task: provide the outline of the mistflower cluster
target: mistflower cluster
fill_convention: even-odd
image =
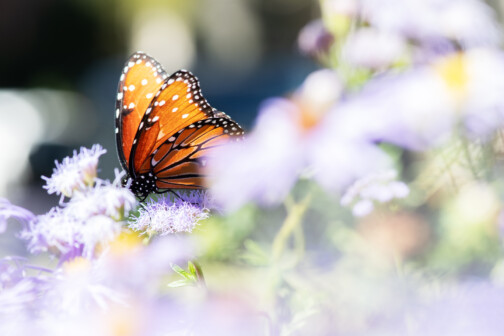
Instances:
[[[29,252],[36,253],[50,251],[60,256],[61,260],[71,259],[78,256],[89,258],[94,257],[95,249],[99,244],[111,241],[121,232],[122,221],[136,205],[136,200],[131,191],[121,186],[121,179],[123,175],[116,170],[116,176],[113,182],[102,180],[96,177],[97,158],[106,151],[100,146],[96,145],[89,149],[83,148],[71,158],[65,158],[61,164],[50,178],[45,178],[47,182],[46,188],[49,193],[56,192],[71,197],[69,201],[51,209],[48,213],[31,219],[26,227],[21,233],[21,237],[28,241]],[[67,194],[68,186],[72,186],[71,192]]]
[[[100,156],[106,153],[106,150],[98,144],[94,144],[91,149],[81,147],[80,152],[74,151],[73,157],[65,157],[61,163],[55,161],[56,166],[51,177],[41,177],[46,181],[46,185],[44,187],[48,192],[50,194],[56,193],[57,195],[61,195],[61,199],[73,196],[74,191],[85,188],[87,186],[91,186],[94,184],[97,173],[98,160]]]
[[[385,203],[397,198],[405,198],[409,193],[409,187],[403,182],[396,180],[397,176],[397,172],[393,170],[372,174],[358,180],[352,185],[348,189],[341,199],[341,205],[352,208],[352,211],[355,216],[364,216],[373,211],[376,203]]]
[[[191,232],[200,221],[209,217],[211,202],[206,192],[196,191],[189,191],[191,192],[177,194],[177,196],[171,196],[165,195],[159,196],[157,200],[151,200],[139,209],[139,215],[130,219],[129,226],[131,229],[145,233],[157,233],[161,235],[184,232]]]

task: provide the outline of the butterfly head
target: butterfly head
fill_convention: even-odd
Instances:
[[[148,173],[143,173],[133,178],[129,187],[132,192],[139,198],[143,200],[151,193],[157,191],[156,182],[156,177],[150,172]]]

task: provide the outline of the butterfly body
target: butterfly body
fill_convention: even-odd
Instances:
[[[205,187],[203,168],[212,149],[232,140],[239,140],[243,134],[241,127],[223,112],[219,112],[210,105],[203,96],[197,78],[188,71],[180,70],[168,76],[159,63],[145,53],[137,52],[126,63],[119,82],[116,106],[116,140],[120,162],[132,180],[131,189],[138,197],[143,199],[153,192],[161,193],[173,189],[200,189]]]

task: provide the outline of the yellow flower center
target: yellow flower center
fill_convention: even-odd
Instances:
[[[435,70],[441,77],[447,86],[450,92],[455,98],[458,101],[462,100],[466,94],[467,89],[467,85],[469,81],[467,69],[467,63],[465,55],[462,53],[456,53],[443,58],[434,65]]]

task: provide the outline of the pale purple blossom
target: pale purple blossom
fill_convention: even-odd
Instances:
[[[344,104],[338,106],[334,113],[346,119],[338,123],[346,126],[343,132],[352,132],[370,140],[392,143],[409,149],[420,150],[445,144],[452,136],[456,127],[461,124],[468,135],[488,136],[504,122],[504,99],[500,93],[504,91],[504,57],[500,52],[484,49],[475,49],[462,53],[457,53],[438,58],[435,62],[413,68],[400,74],[389,74],[374,79],[367,83],[361,92],[348,99]]]
[[[441,294],[433,295],[435,299],[429,300],[430,302],[413,306],[406,310],[404,315],[396,325],[390,327],[387,333],[377,333],[377,335],[397,335],[428,336],[447,335],[451,336],[460,335],[468,336],[473,335],[500,336],[504,327],[504,321],[502,317],[504,310],[504,289],[489,282],[479,281],[478,282],[466,283],[442,289]]]
[[[101,243],[106,243],[111,240],[119,234],[121,229],[121,223],[102,215],[91,215],[87,218],[76,217],[66,208],[60,208],[54,207],[46,214],[37,216],[35,220],[31,221],[26,229],[22,231],[20,237],[28,241],[28,248],[31,253],[37,253],[49,251],[60,256],[62,261],[70,259],[77,256],[83,256],[90,258],[94,256],[94,250],[97,245]]]
[[[383,31],[373,28],[361,28],[348,36],[342,48],[342,60],[352,66],[373,69],[382,69],[390,66],[407,56],[407,47],[406,42],[402,36],[389,32]]]
[[[12,316],[23,313],[23,311],[33,307],[35,303],[46,288],[49,279],[50,271],[46,269],[26,265],[26,259],[18,257],[6,257],[0,260],[0,316],[4,316],[8,315]],[[39,274],[28,276],[27,274],[28,270]]]
[[[227,210],[235,210],[249,201],[253,200],[262,205],[269,205],[274,204],[282,200],[292,187],[304,166],[305,143],[300,136],[298,120],[295,119],[298,112],[296,105],[285,99],[276,98],[268,100],[263,104],[254,129],[244,141],[230,144],[215,151],[215,157],[209,161],[209,174],[211,182],[211,192],[218,204]]]
[[[93,262],[88,259],[81,258],[77,258],[66,263],[59,269],[55,273],[55,278],[45,294],[44,302],[45,308],[54,314],[62,314],[65,316],[69,316],[88,313],[97,309],[104,311],[113,303],[124,303],[124,295],[113,288],[111,284],[107,283],[105,280],[103,264],[99,262]]]
[[[494,13],[489,6],[482,1],[475,0],[369,0],[363,0],[362,5],[363,18],[372,26],[386,32],[393,32],[423,43],[427,42],[426,46],[433,41],[440,40],[453,40],[465,47],[497,46],[500,39],[500,34]]]
[[[81,147],[80,152],[74,151],[73,157],[65,157],[61,163],[55,161],[56,166],[51,177],[41,176],[47,182],[44,187],[48,192],[50,194],[56,193],[57,195],[61,195],[61,201],[65,197],[71,197],[75,190],[79,190],[94,184],[97,173],[98,158],[107,151],[98,144],[94,144],[91,149]]]
[[[396,199],[401,199],[407,197],[409,194],[409,187],[403,182],[396,180],[397,176],[397,172],[393,170],[390,170],[368,175],[358,180],[349,187],[341,199],[341,205],[352,208],[352,211],[355,216],[359,217],[367,215],[373,211],[376,203],[386,203]]]
[[[75,217],[84,219],[94,215],[104,215],[112,218],[116,220],[120,220],[126,217],[130,211],[136,207],[137,201],[133,193],[127,188],[121,187],[121,179],[125,173],[120,173],[116,170],[116,176],[113,182],[106,180],[97,179],[95,186],[87,188],[81,191],[77,191],[68,203],[65,205],[68,212],[72,213]]]
[[[9,218],[13,218],[25,225],[30,221],[34,219],[34,214],[27,210],[21,207],[11,204],[8,200],[0,198],[0,234],[6,231],[7,225],[7,221]]]
[[[158,233],[161,235],[183,232],[191,232],[201,220],[208,218],[210,210],[211,204],[209,199],[205,192],[195,191],[191,191],[187,193],[180,193],[176,196],[163,195],[154,200],[152,199],[140,207],[138,216],[130,219],[129,223],[129,227],[136,231],[141,231],[144,233]]]
[[[316,57],[321,55],[327,52],[331,46],[334,40],[333,36],[329,33],[322,20],[318,19],[311,22],[304,27],[299,34],[298,39],[298,46],[300,50],[303,54],[308,55],[312,57]]]

